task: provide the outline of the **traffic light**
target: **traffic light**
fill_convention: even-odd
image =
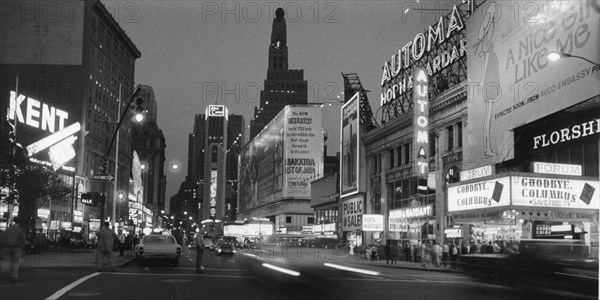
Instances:
[[[143,113],[144,112],[144,108],[143,106],[144,102],[143,98],[142,98],[139,97],[134,100],[135,103],[134,104],[133,110],[134,108],[134,113],[139,114]]]

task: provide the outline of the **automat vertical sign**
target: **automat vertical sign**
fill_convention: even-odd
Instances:
[[[413,106],[414,116],[413,125],[415,129],[413,147],[413,152],[415,164],[415,174],[419,177],[427,177],[429,171],[428,166],[429,134],[428,114],[429,110],[428,99],[429,101],[428,84],[428,77],[425,69],[420,68],[416,68],[413,73]]]

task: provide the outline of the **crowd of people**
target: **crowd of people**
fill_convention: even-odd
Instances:
[[[399,256],[401,261],[421,263],[425,268],[432,267],[449,267],[455,270],[460,263],[460,256],[467,254],[514,254],[518,253],[518,242],[511,241],[509,242],[499,240],[494,242],[490,241],[485,242],[477,241],[468,242],[450,241],[441,244],[434,240],[426,240],[415,243],[395,244],[390,241],[382,248],[386,263],[396,263]],[[366,247],[365,253],[365,257],[370,260],[380,259],[381,247],[376,244],[371,244]]]

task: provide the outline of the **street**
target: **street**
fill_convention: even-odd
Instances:
[[[361,257],[351,256],[341,251],[306,248],[282,248],[272,247],[259,250],[245,250],[230,256],[218,256],[212,251],[205,251],[204,274],[195,274],[195,251],[187,251],[181,256],[179,268],[173,268],[169,262],[154,261],[140,265],[133,257],[116,268],[114,272],[95,272],[94,266],[48,267],[27,267],[22,270],[21,281],[10,284],[7,273],[2,273],[0,288],[3,299],[204,299],[208,297],[219,299],[386,299],[401,297],[405,299],[534,299],[541,297],[548,299],[585,299],[584,296],[503,286],[475,279],[462,271],[451,271],[444,268],[424,270],[402,267],[405,262],[398,262],[398,266],[386,265],[384,261],[370,262]]]

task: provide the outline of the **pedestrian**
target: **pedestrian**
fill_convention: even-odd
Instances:
[[[396,244],[391,246],[391,256],[392,264],[396,264],[397,262],[397,256],[399,252],[399,247],[402,247]]]
[[[439,268],[441,265],[441,261],[442,257],[443,249],[437,242],[436,240],[433,240],[432,252],[432,256],[433,260],[435,266]]]
[[[20,225],[20,218],[13,218],[14,225],[10,226],[6,231],[6,253],[10,268],[11,272],[11,282],[18,282],[18,274],[22,258],[22,254],[25,243],[25,231]]]
[[[390,260],[391,260],[393,264],[393,261],[391,255],[391,241],[388,240],[386,243],[386,245],[384,247],[384,252],[386,259],[386,264],[389,264]]]
[[[431,262],[431,246],[430,246],[428,241],[423,241],[421,244],[420,249],[420,253],[422,262],[422,266],[425,268],[428,268],[428,266]]]
[[[457,269],[457,265],[460,253],[460,249],[458,244],[457,243],[453,243],[451,248],[450,250],[451,268],[452,269]]]
[[[447,267],[450,256],[449,252],[450,248],[448,244],[449,243],[444,243],[443,248],[442,256],[442,260],[444,267]]]
[[[124,230],[119,230],[118,241],[119,256],[122,257],[124,256],[125,245],[125,241],[126,237],[123,231]]]
[[[109,267],[110,271],[114,270],[112,262],[112,252],[114,245],[114,241],[118,239],[117,235],[113,230],[109,228],[109,222],[105,222],[104,227],[99,230],[98,235],[98,248],[99,254],[97,263],[98,263],[97,271],[100,272],[102,271],[102,264],[105,259]]]
[[[411,255],[412,251],[409,243],[406,243],[404,249],[404,254],[406,263],[407,262],[411,261]]]
[[[203,268],[202,264],[203,256],[205,247],[205,243],[202,235],[199,231],[196,235],[195,239],[196,247],[196,273],[198,274],[203,273],[204,266]]]
[[[416,262],[420,262],[421,259],[419,253],[420,255],[420,250],[417,244],[413,244],[413,261]]]

